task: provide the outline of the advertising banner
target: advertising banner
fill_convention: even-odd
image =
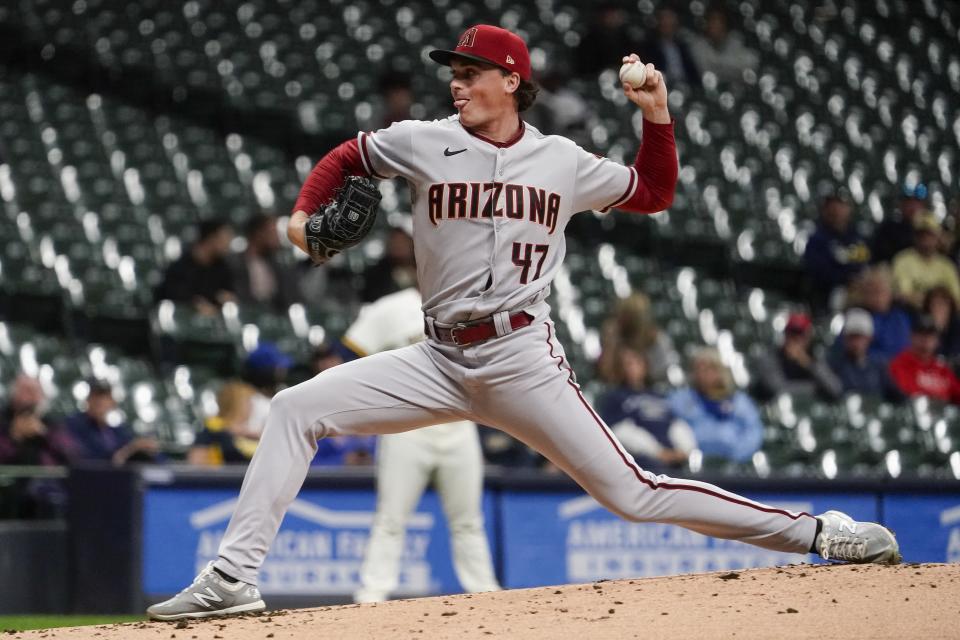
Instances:
[[[266,595],[350,595],[358,588],[359,571],[374,516],[375,494],[369,490],[304,490],[292,504],[260,574],[260,589]],[[143,574],[144,592],[147,596],[175,593],[189,583],[200,569],[217,557],[218,546],[236,503],[237,490],[151,487],[144,496],[143,535]],[[436,494],[427,492],[409,520],[402,560],[398,595],[419,595],[458,592],[459,588],[451,563],[447,527]],[[494,500],[488,492],[483,499],[489,541],[494,545],[497,537],[492,534]]]
[[[936,495],[890,494],[883,497],[884,522],[896,533],[905,562],[960,562],[960,495]]]
[[[505,492],[502,496],[503,540],[504,587],[527,587],[608,579],[655,576],[768,566],[814,561],[815,556],[808,554],[792,554],[766,550],[742,543],[710,538],[676,526],[650,523],[629,523],[610,513],[590,497],[582,494],[528,493]],[[857,519],[877,520],[877,500],[873,494],[838,495],[834,494],[753,494],[746,497],[780,508],[817,514],[828,509],[841,509]]]

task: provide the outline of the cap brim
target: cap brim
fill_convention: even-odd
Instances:
[[[484,64],[500,68],[506,68],[482,57],[455,51],[447,50],[433,50],[428,54],[431,59],[440,64],[446,66],[450,66],[451,62],[454,58],[459,58],[484,63]]]

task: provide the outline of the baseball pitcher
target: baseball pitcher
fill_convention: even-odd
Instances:
[[[634,163],[627,167],[588,152],[563,137],[544,134],[523,122],[519,114],[536,99],[527,47],[520,37],[496,26],[478,25],[464,31],[454,50],[434,50],[430,58],[453,69],[449,85],[455,114],[439,121],[403,121],[345,142],[321,159],[302,189],[288,232],[291,240],[319,263],[360,241],[376,209],[376,195],[363,180],[402,177],[411,187],[415,248],[427,340],[346,363],[275,395],[261,442],[250,465],[217,559],[178,595],[147,610],[156,619],[214,616],[265,608],[256,585],[258,572],[287,508],[302,485],[318,439],[337,435],[397,433],[439,423],[468,420],[500,428],[543,454],[609,510],[631,521],[671,523],[711,536],[739,540],[773,550],[797,553],[817,552],[825,558],[855,562],[899,563],[899,548],[892,534],[878,524],[857,522],[835,510],[816,516],[757,503],[706,483],[656,475],[640,468],[586,401],[566,360],[545,300],[565,254],[564,229],[573,214],[588,210],[654,213],[671,206],[678,166],[665,80],[652,65],[645,65],[643,84],[623,83],[624,95],[643,112],[643,140]]]

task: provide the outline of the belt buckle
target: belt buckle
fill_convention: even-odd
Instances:
[[[457,346],[465,346],[466,343],[461,343],[458,338],[458,332],[467,328],[468,328],[469,324],[464,322],[460,322],[453,325],[450,329],[450,334],[452,342]]]

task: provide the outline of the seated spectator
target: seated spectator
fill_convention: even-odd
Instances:
[[[89,382],[89,388],[85,410],[68,417],[65,422],[66,427],[76,445],[76,459],[81,460],[110,462],[118,467],[130,462],[149,462],[155,459],[159,451],[159,444],[155,437],[136,437],[130,426],[117,420],[111,415],[117,407],[109,383],[94,380]]]
[[[913,246],[914,220],[919,213],[927,208],[927,202],[928,190],[925,184],[921,183],[916,185],[904,186],[897,208],[891,215],[885,215],[884,220],[876,227],[871,242],[871,257],[874,262],[890,262],[901,251]]]
[[[197,239],[180,258],[168,266],[162,282],[156,292],[157,300],[168,299],[177,302],[190,302],[199,313],[215,316],[224,302],[235,300],[235,287],[232,274],[226,260],[233,237],[233,230],[225,220],[208,220],[199,225]]]
[[[276,216],[258,215],[251,218],[246,225],[245,235],[247,246],[243,252],[232,256],[228,259],[231,270],[237,299],[244,303],[265,306],[279,312],[285,312],[292,303],[299,301],[296,274],[278,259],[281,246]]]
[[[654,318],[649,298],[641,293],[635,293],[619,301],[613,313],[604,323],[602,331],[602,352],[598,362],[598,368],[601,378],[610,382],[615,382],[617,377],[615,372],[619,368],[618,353],[621,349],[630,349],[643,355],[646,365],[647,379],[651,385],[666,383],[669,366],[679,364],[679,357],[669,336],[666,332],[659,329]]]
[[[74,444],[61,425],[46,416],[47,408],[46,396],[39,381],[25,374],[20,374],[13,380],[8,393],[8,402],[0,414],[0,464],[21,465],[63,465],[69,463],[74,452]]]
[[[705,456],[719,457],[738,462],[748,461],[761,446],[763,438],[763,428],[757,407],[746,394],[736,389],[730,372],[723,363],[716,349],[704,347],[696,351],[691,358],[690,375],[690,387],[676,391],[668,397],[674,415],[688,423],[693,430],[699,448]]]
[[[371,302],[391,293],[416,285],[417,275],[413,239],[409,231],[400,227],[393,227],[390,231],[386,241],[385,255],[375,264],[368,268],[363,274],[363,285],[361,297],[364,302]]]
[[[869,346],[873,336],[873,322],[870,314],[866,310],[854,308],[845,313],[843,329],[832,350],[829,359],[830,366],[841,382],[844,393],[859,394],[866,397],[881,398],[890,402],[897,402],[903,400],[903,395],[890,376],[888,361],[880,356],[870,353]]]
[[[244,361],[242,379],[253,388],[250,415],[247,422],[247,429],[250,434],[261,434],[265,425],[272,397],[285,385],[288,372],[295,361],[284,353],[275,344],[268,342],[260,342],[255,350],[250,353]]]
[[[639,54],[642,61],[654,64],[664,75],[668,84],[673,87],[680,83],[699,88],[701,84],[701,74],[687,44],[679,35],[679,18],[675,10],[667,6],[662,6],[656,14],[655,36],[642,45]],[[613,64],[618,70],[621,57],[616,58]]]
[[[249,430],[249,420],[252,409],[252,398],[255,392],[254,388],[245,383],[236,381],[225,383],[217,394],[218,414],[206,420],[203,431],[198,435],[187,456],[190,464],[209,466],[220,466],[224,464],[246,464],[251,459],[257,446],[260,433]]]
[[[886,265],[876,265],[861,272],[851,284],[848,300],[848,306],[862,308],[870,312],[874,328],[873,340],[870,345],[870,353],[889,360],[896,356],[906,348],[910,341],[910,318],[907,312],[893,304],[892,274]]]
[[[691,38],[690,49],[694,59],[701,72],[712,72],[721,82],[742,82],[744,70],[755,70],[759,62],[758,54],[745,46],[741,35],[729,29],[727,12],[721,4],[714,4],[708,8],[705,17],[706,21],[704,35]]]
[[[813,345],[814,334],[811,319],[805,313],[793,313],[789,317],[784,330],[782,346],[774,352],[768,352],[759,359],[756,366],[755,387],[756,394],[763,399],[770,399],[782,393],[797,394],[810,396],[816,394],[827,400],[838,399],[842,393],[842,383],[830,368],[822,354],[814,350]]]
[[[938,353],[945,358],[954,369],[960,360],[960,319],[957,305],[949,290],[944,287],[937,286],[926,292],[922,309],[923,313],[931,317],[938,330],[940,337]]]
[[[622,349],[618,354],[617,387],[607,392],[598,401],[598,412],[605,423],[609,425],[625,448],[636,457],[641,465],[649,469],[667,466],[679,466],[686,462],[690,452],[696,448],[696,440],[690,425],[675,417],[666,396],[646,389],[646,361],[641,353],[628,349]]]
[[[937,354],[939,335],[933,319],[928,316],[920,316],[916,321],[912,330],[910,347],[894,359],[890,365],[891,376],[902,392],[908,396],[927,396],[936,400],[960,404],[960,380]]]
[[[629,15],[621,5],[615,2],[603,2],[598,5],[591,17],[585,33],[576,47],[574,61],[576,72],[580,75],[594,80],[602,72],[609,69],[619,69],[622,57],[636,49],[636,45],[629,31]]]
[[[932,213],[923,212],[914,219],[914,246],[898,253],[893,262],[893,273],[896,297],[903,303],[918,311],[922,306],[923,298],[927,291],[936,286],[943,286],[949,291],[955,302],[960,303],[960,277],[954,264],[940,252],[941,230],[940,224]]]
[[[840,195],[831,195],[823,199],[820,208],[820,217],[816,230],[807,242],[804,257],[804,265],[812,285],[817,308],[835,310],[841,306],[834,303],[837,296],[842,294],[854,276],[867,265],[870,257],[869,248],[851,223],[851,205]]]

